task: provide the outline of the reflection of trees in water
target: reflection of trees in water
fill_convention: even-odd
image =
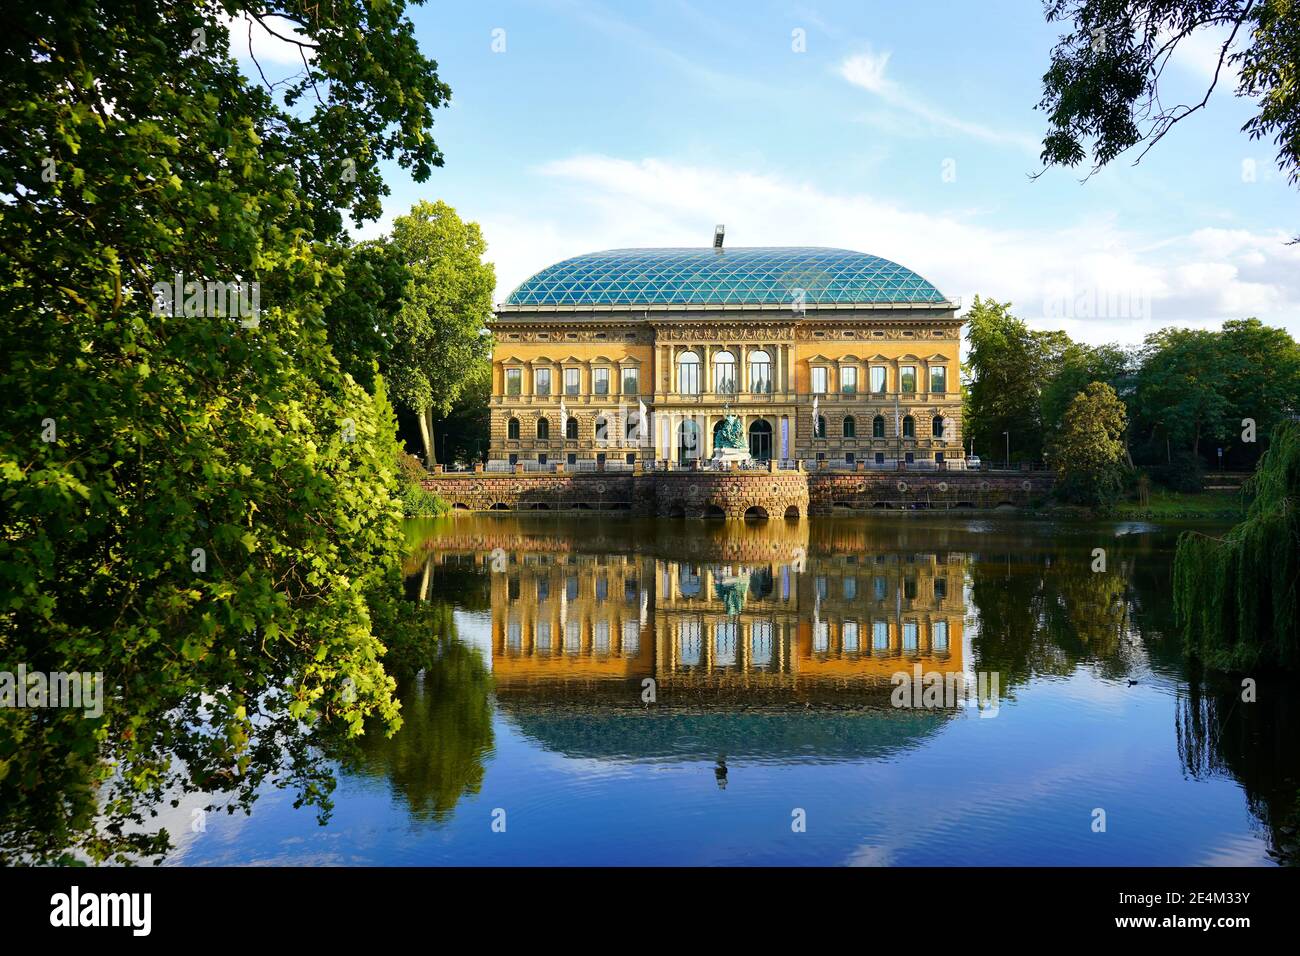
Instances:
[[[1159,663],[1163,669],[1176,673],[1182,669],[1176,632],[1166,626],[1169,616],[1169,579],[1172,550],[1154,534],[1101,538],[1106,552],[1106,571],[1092,571],[1094,543],[1062,539],[1049,550],[982,551],[969,565],[970,601],[979,618],[979,630],[972,642],[981,669],[1000,671],[1007,686],[1026,681],[1035,674],[1069,675],[1083,662],[1092,663],[1102,676],[1116,678],[1133,674]],[[1175,640],[1161,641],[1164,635],[1173,635]]]
[[[408,641],[402,653],[416,655],[397,666],[386,660],[387,667],[410,675],[421,668],[423,675],[407,677],[399,682],[398,695],[402,703],[403,727],[389,739],[378,733],[367,733],[341,755],[345,772],[386,780],[394,792],[401,795],[415,817],[440,821],[448,819],[462,795],[479,792],[484,774],[484,759],[493,747],[490,673],[478,651],[457,641],[450,607],[440,601],[421,606],[427,610],[427,639]]]
[[[1178,750],[1185,773],[1196,778],[1223,776],[1235,780],[1245,792],[1249,809],[1267,832],[1270,857],[1288,865],[1300,865],[1300,749],[1294,744],[1300,728],[1300,688],[1294,680],[1271,679],[1258,684],[1256,702],[1243,702],[1240,682],[1227,677],[1194,677],[1179,695],[1176,723]]]

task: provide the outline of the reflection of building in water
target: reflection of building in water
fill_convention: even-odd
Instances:
[[[557,554],[518,552],[509,555],[505,568],[492,574],[492,624],[493,668],[498,687],[514,681],[648,677],[653,671],[653,647],[643,635],[648,634],[653,560],[634,556]]]
[[[960,555],[844,553],[782,561],[721,564],[708,555],[670,561],[646,555],[597,555],[498,549],[495,566],[491,554],[440,555],[439,562],[475,561],[491,574],[492,668],[498,691],[533,685],[655,678],[661,688],[842,686],[887,683],[891,674],[920,664],[924,671],[961,672],[971,656],[963,650],[963,560]]]

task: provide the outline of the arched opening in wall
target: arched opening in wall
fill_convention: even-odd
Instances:
[[[682,422],[678,429],[678,462],[685,463],[700,458],[701,454],[699,430],[698,424],[690,419]]]
[[[846,500],[837,500],[833,502],[833,508],[846,510],[854,507],[853,502]]]
[[[452,510],[463,511],[469,510],[468,506],[463,502],[458,501],[453,503]]]
[[[719,506],[710,504],[704,507],[702,513],[702,517],[708,519],[720,519],[726,517],[724,509]]]
[[[684,505],[680,504],[674,504],[668,510],[668,517],[673,518],[684,518],[686,513]]]
[[[1014,503],[1006,500],[1000,502],[995,506],[997,510],[1014,510],[1016,507]]]
[[[954,508],[967,508],[971,509],[975,508],[975,504],[973,502],[965,501],[959,501],[954,504]]]
[[[756,460],[767,461],[772,458],[773,448],[773,432],[771,424],[767,421],[762,419],[757,419],[749,426],[749,448],[751,457]]]
[[[784,516],[786,520],[798,520],[801,515],[797,506],[791,505],[785,511]]]
[[[871,508],[878,509],[889,509],[891,506],[889,502],[885,501],[874,501]]]
[[[577,502],[572,506],[577,510],[591,510],[591,506],[588,502],[582,501],[584,502]]]
[[[502,502],[497,502],[491,505],[490,510],[497,511],[503,511],[510,510],[508,505]]]
[[[750,507],[745,511],[744,516],[745,520],[750,521],[764,521],[768,519],[768,513],[765,508],[756,505]]]
[[[547,502],[530,502],[526,507],[530,510],[550,510],[550,506]]]

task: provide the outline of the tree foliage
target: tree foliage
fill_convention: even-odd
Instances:
[[[1110,385],[1094,381],[1075,396],[1066,410],[1049,455],[1057,474],[1056,493],[1066,501],[1093,506],[1107,504],[1117,500],[1122,490],[1124,449],[1121,439],[1127,424],[1126,409]]]
[[[1252,140],[1271,136],[1278,150],[1277,165],[1293,184],[1300,179],[1300,86],[1295,79],[1300,56],[1300,3],[1288,0],[1044,0],[1048,22],[1068,22],[1072,28],[1054,47],[1040,106],[1047,113],[1049,126],[1043,142],[1042,157],[1044,164],[1074,166],[1090,156],[1096,169],[1141,143],[1143,155],[1180,122],[1202,109],[1233,67],[1240,68],[1236,94],[1258,102],[1258,112],[1243,127]],[[1190,36],[1213,31],[1219,46],[1214,74],[1200,100],[1177,102],[1160,90],[1164,70]]]
[[[1295,668],[1300,659],[1300,423],[1288,422],[1278,427],[1251,483],[1253,495],[1245,520],[1220,539],[1188,531],[1179,538],[1174,570],[1175,613],[1186,634],[1186,651],[1218,669],[1248,670],[1260,665]]]
[[[416,414],[427,463],[437,461],[433,429],[436,418],[449,416],[470,384],[479,381],[488,364],[491,343],[485,328],[491,315],[495,273],[493,265],[482,261],[487,247],[478,224],[463,222],[449,204],[420,202],[394,222],[390,236],[360,245],[352,252],[347,271],[351,291],[328,312],[331,340],[346,367],[358,369],[377,367],[391,381],[395,403]]]
[[[168,840],[148,825],[158,800],[195,790],[226,794],[229,807],[248,806],[264,781],[297,788],[302,802],[324,804],[332,782],[312,750],[315,736],[360,733],[368,716],[393,729],[399,718],[377,633],[391,617],[399,589],[400,509],[391,495],[395,421],[381,380],[369,392],[341,370],[325,339],[324,308],[339,286],[332,251],[345,213],[358,220],[378,213],[380,160],[395,158],[422,179],[441,160],[428,128],[447,91],[414,42],[403,4],[339,0],[308,15],[278,4],[145,2],[53,3],[15,7],[0,39],[4,121],[0,125],[0,355],[0,670],[102,672],[106,710],[98,720],[69,709],[0,710],[0,858],[49,860],[70,850],[93,860],[162,852]],[[259,25],[272,15],[293,23],[308,62],[303,75],[274,94],[244,78],[229,51],[225,16],[247,11]],[[259,283],[260,313],[239,319],[199,297],[194,310],[158,308],[155,284],[183,281]]]
[[[1011,305],[975,297],[966,318],[969,349],[967,366],[972,377],[967,394],[967,435],[973,440],[976,452],[986,457],[1003,457],[1008,436],[1012,460],[1039,460],[1042,456],[1045,431],[1041,404],[1045,390],[1069,340],[1063,332],[1036,332],[1011,313]]]

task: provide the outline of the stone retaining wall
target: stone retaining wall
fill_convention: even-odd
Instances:
[[[456,510],[483,511],[616,511],[640,516],[687,517],[800,517],[860,511],[972,508],[989,509],[1007,505],[1024,508],[1038,505],[1050,492],[1054,478],[1047,473],[1021,474],[885,472],[806,473],[801,471],[678,471],[645,473],[506,474],[481,472],[436,474],[422,481],[424,487],[450,501]]]

